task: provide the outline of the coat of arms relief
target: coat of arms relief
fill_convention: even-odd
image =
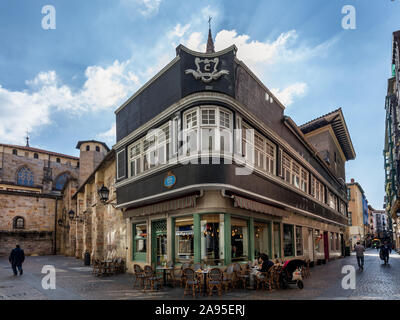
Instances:
[[[195,57],[195,64],[198,70],[189,69],[185,70],[185,74],[192,74],[196,80],[201,79],[205,83],[210,83],[211,81],[219,79],[223,75],[229,75],[229,70],[222,70],[218,71],[219,58],[207,59],[208,58],[202,59]]]

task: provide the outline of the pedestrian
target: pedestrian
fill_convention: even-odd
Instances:
[[[11,252],[9,258],[9,262],[11,263],[14,276],[17,276],[17,268],[21,276],[23,274],[22,263],[24,262],[25,258],[24,252],[17,243],[16,248],[14,248]]]
[[[356,256],[359,269],[363,270],[364,264],[364,257],[365,247],[362,245],[361,245],[359,241],[358,241],[354,249],[356,252]]]
[[[382,246],[381,245],[380,252],[380,258],[385,261],[384,262],[385,265],[389,264],[389,254],[390,254],[392,250],[390,245],[389,245],[387,241],[386,240]]]

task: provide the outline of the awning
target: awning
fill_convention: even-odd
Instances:
[[[289,212],[286,211],[269,205],[252,200],[235,195],[233,195],[234,201],[234,206],[252,211],[263,213],[276,216],[285,217],[289,216]]]
[[[171,200],[161,202],[154,204],[136,208],[125,211],[125,217],[138,216],[149,215],[158,213],[169,212],[175,210],[187,208],[196,206],[196,201],[197,195],[193,195]]]

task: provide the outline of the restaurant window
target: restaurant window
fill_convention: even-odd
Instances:
[[[274,258],[281,258],[281,235],[280,224],[278,223],[274,223],[273,225],[274,243]]]
[[[181,263],[189,261],[193,261],[194,257],[194,240],[193,221],[193,217],[184,217],[182,218],[177,218],[175,221],[175,258],[176,262],[180,262]]]
[[[298,256],[302,256],[303,254],[303,244],[302,227],[300,226],[296,226],[296,255]]]
[[[294,240],[293,225],[290,225],[284,224],[283,227],[284,251],[284,256],[287,257],[294,256],[294,244],[293,242]]]
[[[134,239],[134,254],[133,256],[134,260],[145,261],[146,261],[147,245],[147,225],[144,221],[144,223],[138,223],[133,225]]]
[[[315,252],[321,252],[323,247],[322,238],[322,233],[321,235],[320,230],[315,230],[314,233],[314,246]]]
[[[268,254],[271,258],[270,253],[270,224],[268,223],[256,222],[254,224],[254,240],[255,258],[258,258],[262,253]]]
[[[248,221],[246,220],[235,218],[231,218],[231,257],[233,262],[242,261],[247,261],[249,257],[248,248],[249,250],[249,244]]]
[[[330,235],[330,250],[333,251],[335,250],[334,233],[331,232]]]
[[[201,259],[205,264],[210,265],[222,265],[224,260],[224,214],[207,214],[201,216]]]

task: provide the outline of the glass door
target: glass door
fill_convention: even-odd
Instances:
[[[166,220],[160,220],[158,221],[153,221],[152,224],[152,263],[153,267],[164,265],[167,263],[167,224]]]

